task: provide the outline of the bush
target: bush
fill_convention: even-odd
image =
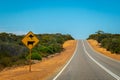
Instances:
[[[52,45],[48,46],[49,48],[49,52],[52,51],[50,52],[56,53],[62,51],[63,49],[61,44],[50,44]]]
[[[24,59],[21,59],[17,60],[15,63],[14,61],[14,65],[18,65],[16,66],[21,65],[25,65],[29,63]]]
[[[26,64],[26,57],[28,60],[30,56],[26,53],[29,53],[29,51],[24,45],[21,40],[23,40],[21,39],[25,36],[23,35],[17,35],[10,33],[0,33],[0,69],[1,69],[8,66],[17,65],[15,66],[19,65]],[[63,50],[62,45],[65,41],[72,39],[74,38],[72,36],[68,34],[66,35],[58,33],[56,34],[37,34],[37,36],[40,41],[33,49],[32,51],[33,51],[32,55],[32,59],[40,60],[43,58],[41,57],[46,57],[50,55],[55,53],[60,52]]]
[[[33,52],[31,55],[31,59],[34,60],[41,60],[42,58],[40,54],[36,52]],[[27,59],[30,59],[30,55],[29,56],[28,54]]]
[[[102,44],[100,45],[113,53],[115,53],[120,54],[120,34],[114,34],[104,33],[100,33],[98,34],[94,34],[90,35],[88,39],[92,39],[96,40],[100,43]]]
[[[4,67],[11,66],[12,65],[12,61],[10,57],[4,57],[0,59],[0,64],[4,66]]]

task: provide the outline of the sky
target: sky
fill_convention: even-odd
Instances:
[[[17,34],[25,34],[30,31],[31,31],[36,34],[53,33],[71,34],[75,39],[86,39],[89,35],[94,33],[98,31],[99,30],[101,30],[108,33],[115,33],[120,34],[120,0],[0,0],[0,32],[14,33]]]

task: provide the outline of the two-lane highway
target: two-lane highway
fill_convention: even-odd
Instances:
[[[61,71],[62,72],[59,72],[53,80],[120,80],[120,62],[118,61],[112,60],[111,58],[105,57],[105,56],[98,53],[94,51],[88,43],[87,41],[78,41],[77,47],[75,52],[73,56],[68,63]]]

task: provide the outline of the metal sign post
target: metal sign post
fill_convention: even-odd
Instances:
[[[32,52],[31,54],[32,49],[39,41],[39,40],[31,31],[26,34],[28,35],[24,35],[26,36],[22,39],[23,44],[24,43],[27,48],[29,48],[30,53],[29,66],[29,70],[31,73],[31,56]]]
[[[31,72],[31,48],[30,50],[30,57],[29,61],[30,59],[29,64],[29,72]]]

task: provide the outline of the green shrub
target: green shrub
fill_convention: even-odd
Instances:
[[[24,35],[17,35],[10,33],[0,33],[0,69],[1,69],[8,66],[17,65],[15,66],[25,64],[29,61],[25,60],[30,58],[30,57],[28,53],[29,53],[29,49],[26,48],[24,44],[23,44],[21,40],[23,39]],[[66,35],[59,33],[55,34],[36,34],[36,35],[40,41],[39,42],[32,50],[32,52],[33,52],[31,57],[33,58],[31,59],[40,60],[43,58],[41,57],[46,57],[50,55],[55,53],[60,52],[63,50],[62,44],[66,41],[74,38],[71,35],[67,34]]]
[[[34,60],[41,60],[42,58],[40,54],[36,52],[33,52],[31,55],[31,59]],[[28,54],[27,59],[30,59],[30,55],[29,56]]]
[[[12,61],[10,57],[4,57],[0,59],[0,64],[4,66],[4,67],[11,66],[12,65]]]
[[[18,60],[15,62],[14,61],[14,65],[24,65],[29,63],[24,59],[20,59]]]
[[[104,33],[103,32],[101,33],[97,32],[97,34],[94,34],[90,35],[88,39],[92,39],[97,40],[100,44],[101,42],[101,46],[107,49],[107,50],[113,52],[111,53],[115,53],[120,54],[120,34],[116,34]]]

